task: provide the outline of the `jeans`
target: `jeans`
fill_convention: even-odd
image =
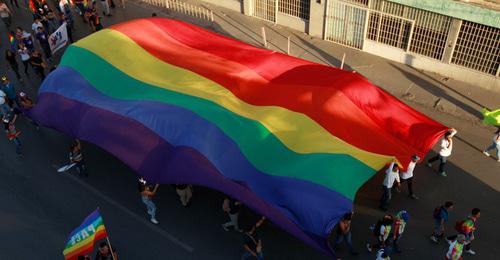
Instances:
[[[447,157],[439,155],[436,156],[428,160],[428,163],[432,163],[440,159],[439,170],[440,173],[445,172],[445,165],[447,161]]]
[[[345,240],[348,247],[351,252],[353,251],[353,247],[352,243],[351,232],[349,231],[348,233],[344,234],[343,234],[339,232],[336,233],[333,239],[333,249],[336,249],[337,246]]]
[[[30,65],[29,60],[28,58],[28,60],[24,60],[22,61],[24,66],[24,71],[27,76],[28,76],[28,66]]]
[[[21,144],[20,140],[16,137],[17,138],[13,138],[12,140],[16,146],[16,153],[19,155],[21,155]]]
[[[434,231],[433,236],[439,241],[443,236],[444,238],[444,232],[442,232],[442,227],[441,220],[439,220],[435,219]]]
[[[246,251],[242,254],[241,259],[242,260],[243,260],[253,257],[251,253],[247,251]],[[262,251],[258,253],[257,254],[256,259],[259,260],[264,260]]]
[[[382,208],[386,208],[388,205],[392,195],[391,193],[391,189],[393,188],[389,188],[385,186],[382,186],[383,190],[383,193],[380,202],[380,207]]]
[[[237,214],[229,214],[230,220],[230,221],[223,224],[224,227],[226,228],[232,226],[238,231],[240,230],[238,224],[238,217],[239,213],[235,213]]]
[[[497,158],[500,159],[500,144],[496,144],[494,141],[490,146],[485,149],[486,152],[487,150],[487,152],[494,149],[497,149]]]
[[[414,194],[413,192],[413,188],[412,181],[413,177],[411,177],[407,179],[402,179],[402,182],[407,182],[408,189],[409,193],[410,196]]]
[[[142,196],[142,202],[146,205],[147,209],[147,213],[152,217],[150,218],[155,218],[156,208],[155,204],[152,202],[151,198],[144,196]]]
[[[105,14],[106,15],[110,15],[110,10],[109,5],[107,1],[108,0],[100,0],[101,6],[102,4],[103,11]]]

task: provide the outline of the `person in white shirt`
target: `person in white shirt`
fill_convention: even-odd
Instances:
[[[494,135],[493,139],[493,143],[483,151],[483,155],[484,154],[489,157],[490,155],[488,151],[496,149],[497,151],[497,161],[500,162],[500,127],[498,127],[498,128]]]
[[[379,206],[383,211],[387,211],[387,207],[391,198],[391,192],[393,185],[394,187],[394,182],[397,182],[397,186],[401,185],[400,184],[399,171],[399,166],[394,162],[392,162],[388,168],[387,168],[385,177],[383,183],[382,188],[383,186],[383,193],[380,202],[380,206]]]
[[[445,167],[447,160],[447,159],[451,154],[453,146],[453,138],[456,134],[457,132],[458,131],[451,127],[450,131],[446,132],[443,139],[441,140],[440,149],[438,155],[432,158],[427,161],[427,165],[432,168],[432,163],[438,160],[440,160],[439,169],[439,173],[444,177],[448,176],[447,175],[445,171]]]
[[[41,23],[40,18],[35,18],[31,28],[32,28],[33,34],[36,34],[38,32],[38,28],[42,27],[43,29],[43,24]]]
[[[408,187],[409,195],[411,198],[416,200],[419,198],[414,194],[413,189],[412,181],[413,177],[413,172],[415,168],[416,164],[420,159],[420,157],[416,155],[413,155],[412,158],[407,167],[406,171],[400,173],[401,182],[406,182]]]

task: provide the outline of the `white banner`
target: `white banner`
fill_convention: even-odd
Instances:
[[[63,23],[54,33],[50,35],[49,40],[50,50],[51,48],[52,53],[54,53],[66,45],[68,41],[67,29],[66,28],[66,23]]]

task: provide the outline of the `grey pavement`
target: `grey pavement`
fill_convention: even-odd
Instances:
[[[118,249],[121,259],[238,259],[241,252],[241,234],[223,231],[219,224],[226,221],[220,205],[224,194],[200,187],[195,187],[192,208],[186,209],[181,206],[172,187],[162,184],[157,198],[159,226],[150,225],[136,188],[136,175],[121,162],[94,145],[84,143],[84,152],[90,171],[90,177],[81,179],[72,174],[60,174],[56,172],[57,167],[67,162],[67,154],[70,138],[50,129],[43,129],[37,133],[27,120],[21,119],[18,126],[23,131],[24,157],[20,159],[15,155],[13,146],[4,138],[0,138],[0,255],[5,259],[61,259],[66,237],[96,207],[100,207],[113,245]],[[478,113],[482,107],[500,108],[500,98],[497,94],[421,71],[352,49],[324,41],[225,9],[202,4],[215,11],[215,24],[209,22],[130,1],[125,10],[116,9],[113,17],[103,19],[104,26],[140,17],[149,17],[153,11],[162,16],[185,20],[255,45],[260,46],[260,27],[265,26],[270,49],[283,52],[286,48],[286,37],[292,36],[291,55],[338,67],[343,54],[347,54],[345,69],[355,70],[416,109],[449,126],[453,126],[459,130],[452,157],[448,165],[449,177],[443,178],[422,164],[416,168],[416,190],[421,199],[417,201],[409,200],[405,194],[395,194],[390,206],[391,212],[404,208],[410,212],[411,219],[401,243],[402,255],[393,255],[392,259],[442,259],[446,250],[445,244],[433,245],[428,238],[432,229],[431,213],[434,207],[446,200],[455,200],[457,206],[450,219],[448,230],[473,207],[480,207],[482,211],[477,238],[472,247],[478,252],[477,259],[496,259],[500,252],[496,244],[500,215],[500,164],[479,152],[491,142],[492,128],[480,125]],[[353,223],[353,240],[361,256],[351,258],[343,246],[338,252],[342,259],[376,259],[364,251],[364,244],[370,237],[369,226],[384,214],[376,209],[381,192],[381,177],[380,173],[359,190],[355,203],[356,214]],[[327,258],[268,222],[263,228],[264,253],[267,259],[325,259]],[[35,97],[40,81],[32,76],[16,86]],[[31,17],[25,10],[15,13],[14,24],[30,29]],[[75,37],[80,38],[90,33],[90,29],[77,18]],[[246,208],[242,215],[242,221],[247,223],[256,219],[256,215]],[[4,24],[0,28],[0,42],[7,43]],[[2,61],[0,70],[3,74],[7,69]],[[1,44],[3,53],[6,44]]]

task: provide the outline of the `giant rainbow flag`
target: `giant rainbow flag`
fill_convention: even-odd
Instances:
[[[66,51],[58,69],[49,75],[40,89],[38,105],[31,111],[31,116],[44,125],[98,145],[116,156],[150,182],[196,184],[219,190],[242,201],[248,206],[307,243],[326,252],[325,238],[342,215],[351,210],[356,190],[395,157],[405,166],[414,153],[423,157],[447,128],[409,107],[356,73],[344,71],[249,45],[180,21],[158,18],[151,18],[126,22],[93,34],[70,46]]]

